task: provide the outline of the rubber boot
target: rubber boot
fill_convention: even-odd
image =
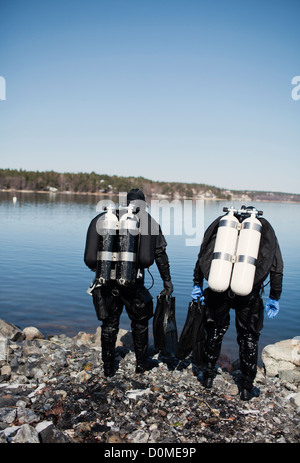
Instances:
[[[147,325],[135,323],[132,324],[132,330],[133,340],[136,358],[136,373],[142,373],[149,369],[147,358],[148,342],[148,321]]]
[[[117,334],[116,330],[107,327],[104,331],[102,328],[101,334],[102,354],[102,358],[104,366],[104,374],[106,377],[110,377],[114,376],[115,372],[115,346]]]
[[[250,334],[244,335],[238,335],[238,342],[240,346],[240,368],[242,373],[241,384],[241,391],[240,396],[241,400],[247,401],[259,395],[257,388],[253,388],[253,382],[255,378],[257,370],[257,357],[258,355],[257,338]]]
[[[107,355],[105,360],[103,360],[104,362],[104,375],[107,377],[113,377],[115,373],[115,359],[114,355]]]
[[[205,388],[210,389],[212,388],[215,375],[214,366],[210,364],[208,364],[205,368],[203,372],[203,375],[202,384]]]
[[[253,386],[253,382],[250,378],[242,377],[241,384],[240,399],[244,401],[248,401],[255,397],[259,397],[259,393],[258,389]]]
[[[222,342],[224,335],[228,329],[228,325],[220,328],[216,325],[212,323],[208,323],[207,328],[207,337],[204,345],[203,362],[205,366],[204,369],[202,383],[203,386],[208,389],[212,388],[213,383],[215,376],[215,366],[220,355]]]

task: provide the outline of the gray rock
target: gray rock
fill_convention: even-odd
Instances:
[[[297,393],[293,396],[291,400],[294,404],[296,407],[300,407],[300,392]]]
[[[42,432],[44,430],[49,426],[52,426],[53,425],[52,421],[51,421],[43,420],[45,421],[40,421],[36,426],[36,428],[35,428],[38,433],[38,434]]]
[[[1,319],[0,320],[0,334],[8,339],[12,341],[20,341],[24,339],[24,336],[21,329],[15,325],[11,323],[9,323]]]
[[[45,337],[36,327],[30,326],[23,329],[23,334],[26,340],[44,339]]]
[[[4,435],[7,442],[11,442],[13,438],[16,434],[17,432],[20,428],[20,426],[12,426],[5,429],[4,430]]]
[[[129,442],[134,443],[146,443],[149,441],[150,435],[149,433],[143,430],[137,430],[128,435],[128,438]]]
[[[9,378],[11,374],[11,369],[9,365],[4,365],[1,369],[1,375],[4,375],[8,377]]]
[[[5,435],[4,431],[0,431],[0,444],[4,443],[8,443],[8,442]]]
[[[0,362],[6,361],[8,352],[8,340],[5,336],[0,333]]]
[[[295,368],[297,369],[284,370],[280,370],[278,371],[278,375],[281,380],[286,381],[295,385],[298,386],[300,385],[300,368]]]
[[[68,437],[61,431],[57,429],[56,428],[53,423],[51,423],[44,427],[36,427],[36,430],[40,439],[41,443],[69,443],[70,441]]]
[[[39,439],[38,434],[34,427],[33,427],[28,424],[23,424],[12,439],[13,443],[40,443]]]
[[[24,423],[30,424],[34,422],[38,422],[40,419],[40,418],[33,410],[26,408],[22,407],[18,407],[17,410],[17,418],[19,423],[22,424],[26,424]]]
[[[269,345],[264,348],[262,352],[262,360],[264,364],[267,376],[274,376],[278,375],[279,371],[286,370],[291,370],[300,367],[300,339],[296,338],[292,339],[286,340],[273,344]]]
[[[2,422],[6,424],[10,424],[13,423],[16,418],[16,409],[7,407],[8,408],[5,407],[1,408],[0,409],[0,422]]]

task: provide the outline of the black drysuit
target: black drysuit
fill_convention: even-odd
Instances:
[[[270,275],[270,298],[279,300],[282,291],[283,263],[279,245],[273,229],[267,220],[259,218],[262,225],[260,246],[256,264],[256,270],[252,292],[246,296],[236,296],[230,289],[219,293],[207,288],[204,292],[206,308],[206,329],[207,335],[204,350],[204,363],[209,375],[213,375],[213,370],[219,356],[223,337],[229,326],[230,318],[229,314],[230,308],[235,309],[237,337],[237,341],[239,345],[240,367],[244,382],[251,384],[255,378],[257,370],[258,342],[263,325],[263,302],[261,296],[264,281]],[[220,216],[206,229],[194,271],[194,284],[201,287],[204,279],[208,279]]]
[[[136,282],[128,286],[119,285],[117,282],[112,280],[106,284],[100,287],[100,292],[99,296],[104,306],[105,317],[101,317],[102,321],[101,339],[102,347],[102,359],[105,364],[114,362],[114,352],[116,340],[119,328],[119,321],[124,305],[131,321],[131,325],[137,365],[142,365],[146,362],[148,342],[148,321],[153,315],[153,303],[151,295],[144,285],[144,269],[149,267],[155,262],[158,268],[161,277],[164,282],[170,282],[169,260],[166,251],[167,244],[160,227],[157,223],[146,211],[141,209],[137,216],[140,222],[140,231],[136,265],[137,271],[137,275]],[[95,217],[91,222],[87,232],[86,243],[84,258],[85,263],[91,270],[96,271],[97,267],[97,253],[100,241],[96,228],[97,221],[103,213]]]

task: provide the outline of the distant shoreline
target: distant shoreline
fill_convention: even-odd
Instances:
[[[189,200],[196,201],[194,200],[213,201],[223,201],[229,203],[235,201],[254,202],[269,203],[300,204],[300,200],[298,201],[286,200],[282,199],[278,200],[272,199],[255,199],[248,201],[246,201],[241,198],[233,198],[229,199],[214,197],[213,198],[207,197],[204,198],[200,197],[193,197],[181,196],[176,198],[172,195],[165,194],[163,198],[160,198],[155,195],[150,196],[151,199],[156,199],[160,200],[167,199]],[[65,195],[72,196],[70,195],[83,196],[96,196],[107,197],[118,196],[118,193],[94,192],[84,192],[64,191],[60,191],[52,192],[54,191],[36,190],[27,190],[5,189],[0,189],[0,192],[5,193],[37,194],[60,195]]]
[[[93,171],[76,173],[67,172],[61,173],[53,171],[26,171],[14,169],[6,169],[0,168],[0,191],[26,193],[59,193],[69,195],[82,195],[105,198],[119,195],[119,192],[126,192],[137,187],[143,191],[147,200],[153,199],[162,200],[208,200],[249,203],[255,202],[300,203],[300,194],[274,191],[242,189],[238,190],[210,185],[205,183],[166,181],[156,181],[142,177],[127,177],[114,175],[100,174]]]

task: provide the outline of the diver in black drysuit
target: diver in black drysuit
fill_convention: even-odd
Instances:
[[[132,284],[127,286],[121,285],[112,280],[101,286],[100,296],[105,307],[106,317],[102,318],[101,340],[102,350],[102,358],[104,365],[104,376],[113,376],[115,372],[115,347],[119,326],[120,317],[124,306],[131,321],[132,333],[136,358],[136,373],[142,373],[151,367],[147,358],[148,338],[148,321],[153,315],[153,303],[151,295],[144,285],[144,270],[152,265],[155,261],[162,279],[164,287],[160,294],[171,295],[173,288],[171,280],[168,257],[166,251],[167,244],[160,227],[157,223],[145,210],[146,205],[144,193],[138,189],[132,189],[127,195],[127,204],[132,203],[141,208],[137,215],[140,221],[139,247],[137,252],[136,281]],[[92,270],[96,272],[97,264],[97,254],[99,243],[99,236],[96,229],[96,224],[100,214],[92,220],[88,229],[84,257],[85,264]]]
[[[279,310],[279,300],[282,292],[283,262],[279,245],[273,229],[267,220],[258,217],[262,225],[260,246],[256,266],[256,270],[253,288],[250,294],[246,296],[235,295],[230,289],[219,293],[207,288],[202,292],[203,280],[208,278],[220,216],[206,229],[194,271],[194,286],[192,294],[192,298],[202,297],[205,301],[206,309],[206,338],[204,346],[204,364],[203,385],[208,388],[212,387],[214,375],[214,369],[220,353],[223,337],[229,326],[230,318],[229,314],[230,308],[235,309],[237,340],[239,346],[240,368],[242,376],[240,396],[242,400],[250,400],[257,392],[253,386],[253,382],[257,373],[258,343],[260,333],[263,327],[263,318],[264,308],[261,296],[266,278],[270,274],[270,285],[269,300],[265,307],[268,317],[273,319]],[[234,214],[241,221],[241,216]],[[246,209],[254,209],[250,207]]]

